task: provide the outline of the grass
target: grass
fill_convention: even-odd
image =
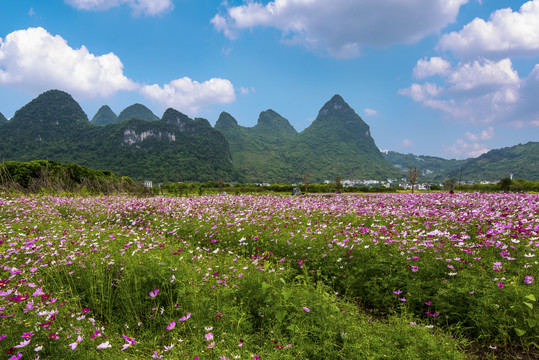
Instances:
[[[6,359],[82,359],[179,359],[465,359],[477,357],[503,358],[537,354],[539,319],[537,296],[538,201],[537,194],[450,194],[434,193],[319,196],[204,196],[196,198],[68,197],[48,196],[0,197],[0,351]]]

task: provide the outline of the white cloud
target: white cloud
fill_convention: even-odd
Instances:
[[[539,50],[539,0],[533,0],[523,4],[518,12],[514,12],[509,8],[498,10],[492,13],[488,21],[478,18],[466,25],[458,32],[452,32],[443,36],[440,41],[439,48],[445,51],[450,51],[462,57],[483,56],[498,56],[503,57],[518,54],[536,54]]]
[[[217,78],[213,78],[202,83],[194,81],[187,77],[174,80],[162,87],[156,84],[143,86],[140,91],[142,95],[162,105],[175,108],[190,115],[196,115],[201,107],[221,103],[232,103],[236,98],[234,88],[232,84],[229,80]]]
[[[428,61],[425,57],[425,59],[419,59],[413,71],[414,77],[420,79],[437,75],[446,75],[450,72],[451,68],[451,64],[447,61],[439,57],[431,57]]]
[[[444,90],[436,84],[427,82],[428,83],[422,84],[413,83],[410,88],[404,89],[399,90],[399,94],[404,95],[411,97],[414,101],[419,102],[423,102],[437,96]]]
[[[278,28],[288,42],[302,45],[311,50],[322,50],[335,57],[356,57],[365,46],[384,47],[396,44],[413,43],[427,36],[438,32],[456,19],[461,6],[469,0],[410,0],[406,1],[386,0],[331,0],[274,0],[265,5],[259,2],[249,1],[245,5],[228,7],[226,13],[215,15],[211,22],[218,31],[222,31],[228,38],[235,39],[241,30],[261,26]]]
[[[454,144],[448,147],[444,147],[444,153],[452,157],[454,156],[458,159],[462,159],[471,158],[477,157],[489,151],[488,147],[485,144],[477,143],[478,142],[468,143],[460,138],[459,137]]]
[[[164,13],[173,9],[174,5],[171,0],[65,0],[66,3],[78,9],[85,10],[105,10],[125,4],[132,8],[136,14],[143,13],[152,16]]]
[[[376,116],[378,115],[378,111],[374,109],[366,108],[364,110],[366,116],[370,117],[372,116]]]
[[[510,59],[504,59],[497,62],[484,59],[468,63],[461,63],[454,67],[443,79],[446,83],[442,85],[429,82],[422,84],[413,83],[409,88],[399,90],[399,94],[408,96],[425,107],[443,111],[451,118],[459,121],[477,123],[502,123],[523,125],[539,118],[539,106],[535,95],[539,89],[539,65],[526,79],[521,79],[518,74],[513,68]]]
[[[241,95],[246,95],[250,93],[255,93],[256,91],[254,87],[247,88],[245,87],[241,87],[240,86],[239,91]]]
[[[8,85],[34,93],[39,93],[52,88],[58,88],[84,97],[109,96],[121,90],[134,90],[139,86],[123,75],[123,65],[118,57],[112,53],[99,56],[90,53],[87,48],[83,46],[79,49],[72,49],[63,38],[57,35],[53,36],[44,29],[40,27],[15,31],[7,35],[3,41],[0,37],[0,84]]]
[[[453,85],[453,89],[464,90],[468,90],[483,86],[492,86],[517,85],[520,80],[517,72],[513,69],[511,59],[504,59],[498,62],[494,62],[489,60],[477,61],[462,64],[453,72],[448,76],[448,82]]]
[[[489,127],[481,132],[480,134],[474,134],[470,132],[467,132],[463,135],[469,140],[475,142],[488,140],[493,138],[494,134],[494,129],[493,127]]]

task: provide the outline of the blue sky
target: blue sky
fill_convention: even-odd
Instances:
[[[337,93],[370,125],[372,134],[379,148],[401,152],[455,158],[475,157],[491,149],[539,140],[539,1],[463,0],[254,0],[250,1],[232,0],[20,0],[3,2],[0,17],[0,112],[9,118],[21,107],[44,91],[54,88],[70,92],[91,119],[102,104],[107,104],[117,113],[133,103],[143,103],[159,116],[170,106],[191,116],[205,117],[214,125],[221,111],[228,111],[243,126],[255,126],[260,112],[271,108],[286,118],[299,132],[307,127],[327,100]]]

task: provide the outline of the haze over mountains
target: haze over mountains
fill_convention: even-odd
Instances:
[[[135,104],[123,110],[118,116],[106,105],[101,107],[90,122],[78,103],[67,93],[53,89],[42,94],[16,112],[10,122],[0,113],[0,156],[5,160],[23,161],[45,159],[76,163],[98,169],[110,170],[119,175],[129,176],[135,180],[152,180],[156,182],[225,180],[247,182],[292,183],[300,182],[305,174],[310,174],[310,182],[331,180],[338,176],[344,179],[377,179],[400,178],[410,165],[422,169],[422,178],[442,181],[448,177],[460,175],[460,168],[469,180],[497,180],[510,174],[530,180],[539,180],[539,142],[492,151],[477,158],[462,161],[394,153],[381,154],[370,133],[369,127],[340,96],[336,95],[321,108],[317,117],[308,128],[299,133],[291,126],[288,120],[271,109],[261,112],[256,126],[243,128],[229,113],[222,112],[214,127],[205,119],[192,119],[175,109],[167,109],[160,119],[142,104]]]

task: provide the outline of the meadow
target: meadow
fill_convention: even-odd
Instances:
[[[532,358],[539,347],[539,260],[539,194],[506,193],[490,194],[466,193],[405,193],[397,194],[334,194],[301,196],[267,195],[219,195],[192,197],[62,196],[37,195],[25,196],[0,196],[0,359],[11,359],[406,359],[467,359],[476,357],[506,358],[514,354]]]

